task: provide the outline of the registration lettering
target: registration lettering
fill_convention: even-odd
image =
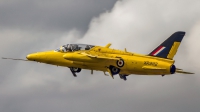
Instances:
[[[144,65],[148,65],[157,66],[159,64],[156,62],[144,61]]]

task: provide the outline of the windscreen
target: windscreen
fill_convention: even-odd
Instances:
[[[64,45],[60,47],[60,48],[55,50],[55,51],[60,52],[70,52],[82,50],[89,50],[94,47],[93,45],[81,44],[66,44],[68,45]]]

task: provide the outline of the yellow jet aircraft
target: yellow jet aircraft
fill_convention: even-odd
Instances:
[[[111,77],[114,78],[113,76],[119,74],[121,79],[126,80],[126,76],[133,74],[144,75],[159,75],[163,76],[177,73],[190,74],[194,74],[190,72],[186,72],[181,69],[175,67],[173,57],[174,57],[181,42],[186,32],[178,31],[173,34],[166,40],[156,48],[152,52],[147,55],[143,55],[129,52],[125,49],[126,50],[118,50],[110,48],[111,44],[106,45],[105,47],[82,44],[69,44],[61,46],[59,49],[50,51],[40,52],[29,54],[25,57],[29,60],[23,60],[26,61],[33,61],[60,66],[69,67],[70,70],[75,77],[77,76],[76,73],[78,73],[83,69],[87,69],[91,70],[91,74],[93,74],[93,70],[103,71],[105,75],[108,75],[104,72],[108,72]],[[22,60],[24,59],[2,58],[5,59]]]

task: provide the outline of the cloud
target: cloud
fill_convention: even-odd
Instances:
[[[124,1],[118,1],[110,12],[109,11],[102,14],[97,18],[93,18],[90,24],[90,28],[82,40],[88,41],[89,39],[93,43],[98,43],[100,39],[104,45],[109,42],[113,42],[114,47],[122,48],[117,46],[127,47],[132,50],[136,50],[136,52],[147,53],[152,50],[155,45],[159,44],[159,40],[161,42],[169,36],[176,31],[182,30],[188,32],[191,27],[195,24],[195,22],[199,20],[199,16],[195,15],[194,19],[191,15],[198,12],[198,10],[193,10],[199,7],[193,4],[191,10],[187,10],[184,8],[188,5],[186,1],[180,4],[177,2],[172,2],[158,1],[144,1],[134,1],[126,0]],[[147,47],[153,47],[143,51],[143,48],[137,49],[140,46],[144,46],[144,42]],[[185,22],[180,22],[180,19]],[[160,10],[161,6],[163,10]],[[182,13],[185,11],[186,13]],[[152,42],[149,41],[152,40]]]
[[[188,46],[187,50],[189,59],[194,63],[195,66],[196,64],[196,67],[194,68],[199,69],[200,66],[198,66],[199,64],[197,60],[196,62],[196,58],[200,55],[200,51],[195,49],[200,47],[200,46],[198,42],[199,39],[198,39],[200,35],[199,28],[200,30],[200,21],[197,21],[195,25],[192,27],[188,37],[190,38],[187,38],[187,46]]]

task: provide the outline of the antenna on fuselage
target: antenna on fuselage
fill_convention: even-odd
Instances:
[[[111,43],[109,43],[104,47],[109,48],[111,45]]]
[[[125,47],[124,51],[127,52],[127,49]]]

